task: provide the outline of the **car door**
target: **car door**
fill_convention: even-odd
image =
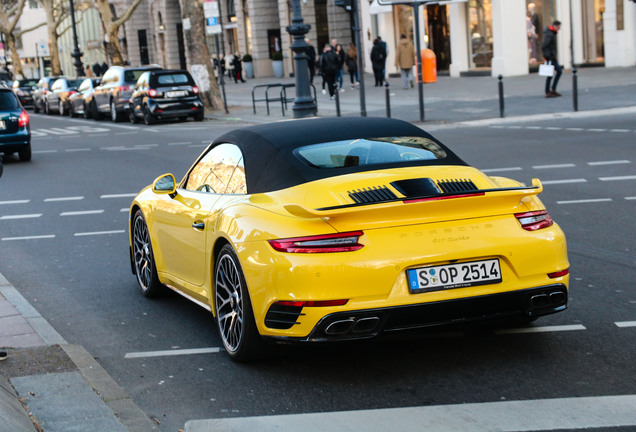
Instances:
[[[204,284],[210,272],[212,246],[206,239],[215,237],[210,235],[210,230],[214,230],[220,209],[219,203],[226,202],[231,195],[225,194],[235,169],[241,158],[239,148],[231,144],[221,144],[208,151],[194,166],[173,198],[159,201],[153,212],[152,230],[158,239],[159,248],[155,247],[155,253],[161,259],[162,269],[168,277],[197,298],[204,299],[206,295]]]
[[[58,111],[58,107],[59,93],[63,85],[63,79],[59,79],[54,82],[49,91],[47,95],[46,102],[48,104],[49,110]]]

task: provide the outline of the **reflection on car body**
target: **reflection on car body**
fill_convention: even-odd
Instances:
[[[30,161],[32,156],[31,145],[30,119],[27,112],[11,89],[0,88],[0,153],[7,155],[17,152],[21,161]]]
[[[214,313],[225,350],[236,360],[248,360],[259,355],[264,340],[291,342],[339,341],[371,338],[396,332],[445,325],[466,325],[485,320],[529,321],[567,308],[569,269],[565,236],[537,196],[544,190],[538,178],[529,186],[508,178],[488,176],[460,159],[452,150],[421,129],[403,121],[381,118],[322,118],[260,125],[232,131],[215,139],[178,183],[171,173],[161,176],[134,199],[130,208],[130,246],[132,270],[144,295],[154,296],[167,286]]]

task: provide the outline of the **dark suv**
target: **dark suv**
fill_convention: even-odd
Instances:
[[[189,72],[185,70],[163,70],[159,71],[149,71],[142,73],[134,88],[133,93],[130,99],[129,118],[132,123],[136,123],[139,117],[143,117],[145,124],[152,124],[158,119],[177,118],[184,121],[190,115],[197,121],[202,121],[204,117],[204,109],[202,101],[199,95],[199,90]]]
[[[154,66],[138,67],[134,68],[121,66],[113,66],[108,69],[103,76],[100,85],[95,88],[94,98],[96,119],[109,112],[111,118],[114,122],[121,121],[129,108],[129,100],[135,84],[143,72],[151,70],[161,70],[161,66],[153,65]]]
[[[12,87],[13,91],[16,95],[20,101],[23,106],[33,106],[33,92],[39,80],[35,79],[21,79],[14,81]]]

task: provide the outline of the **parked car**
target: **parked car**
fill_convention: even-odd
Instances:
[[[15,80],[12,85],[12,89],[20,101],[23,106],[33,106],[33,93],[37,85],[38,81],[37,79],[22,79],[20,80]]]
[[[199,95],[199,90],[189,72],[185,70],[175,70],[169,71],[159,70],[157,71],[147,71],[142,73],[137,82],[130,98],[129,118],[132,123],[136,123],[141,116],[148,126],[159,119],[177,118],[184,121],[190,115],[197,121],[202,121],[204,117],[204,109],[202,101]]]
[[[544,189],[537,178],[529,186],[509,178],[491,176],[466,163],[447,146],[415,125],[393,118],[345,117],[298,120],[259,125],[229,132],[216,138],[194,163],[179,183],[172,174],[161,175],[135,198],[130,207],[129,220],[131,268],[144,295],[150,297],[169,287],[214,314],[222,343],[231,358],[240,362],[258,356],[263,340],[304,343],[364,339],[427,327],[464,325],[493,320],[527,322],[568,308],[569,265],[565,236],[538,196]]]
[[[69,113],[72,118],[81,114],[85,118],[91,118],[93,115],[92,111],[94,90],[101,82],[101,78],[97,78],[85,78],[80,84],[77,91],[69,97]]]
[[[0,88],[0,153],[9,154],[17,152],[21,161],[31,161],[31,143],[30,120],[27,112],[11,89],[4,88]]]
[[[8,72],[4,71],[0,71],[0,87],[10,88],[11,84],[13,80],[11,76]]]
[[[108,69],[102,77],[100,85],[96,87],[94,92],[95,110],[94,112],[96,120],[105,114],[109,114],[112,121],[116,122],[128,117],[127,112],[129,108],[129,100],[135,85],[141,74],[146,71],[153,70],[161,70],[161,66],[153,65],[152,66],[138,67],[134,68],[121,66],[113,66]]]
[[[48,93],[47,94],[45,103],[46,113],[49,114],[56,112],[63,116],[68,115],[69,114],[70,102],[69,97],[73,94],[77,92],[81,79],[73,79],[64,77],[60,77],[53,82]]]
[[[45,111],[46,97],[49,91],[50,84],[55,81],[56,77],[48,76],[50,77],[44,77],[39,80],[33,93],[33,108],[35,113],[39,113],[41,111]]]

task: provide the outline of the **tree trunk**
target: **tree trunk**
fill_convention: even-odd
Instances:
[[[49,50],[51,66],[51,74],[54,76],[58,76],[62,75],[61,66],[58,49],[58,42],[57,23],[54,14],[52,2],[48,7],[44,7],[46,16]]]
[[[206,108],[213,110],[219,110],[224,109],[224,105],[215,76],[214,70],[206,40],[206,36],[205,21],[203,9],[203,0],[180,0],[182,18],[190,20],[190,29],[186,29],[184,25],[184,36],[187,46],[190,66],[189,68],[195,80],[200,88],[200,95]]]
[[[11,57],[13,65],[13,73],[16,78],[20,77],[24,77],[24,75],[21,60],[19,56],[18,52],[16,48],[15,37],[13,33],[8,33],[4,36],[6,37],[6,41],[8,48],[11,53]]]
[[[128,8],[122,13],[120,17],[113,21],[113,15],[110,8],[109,0],[96,0],[96,5],[102,21],[102,23],[108,37],[108,51],[113,65],[124,65],[124,60],[122,55],[121,48],[119,41],[119,28],[130,18],[132,14],[142,1],[140,0],[134,0]]]

